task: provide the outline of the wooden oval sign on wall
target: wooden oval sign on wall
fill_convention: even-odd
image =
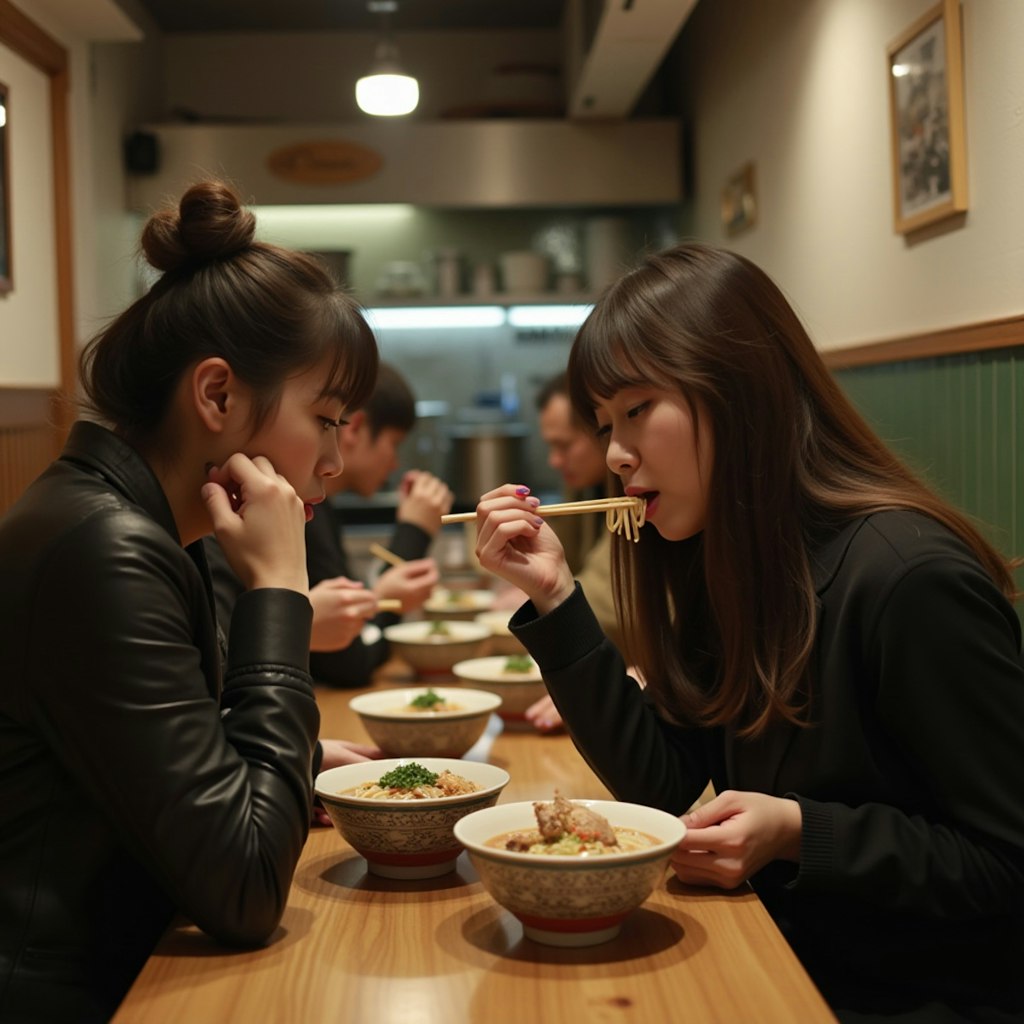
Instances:
[[[342,140],[326,140],[299,143],[279,148],[270,154],[267,161],[270,172],[279,178],[301,184],[345,184],[370,177],[378,171],[382,163],[380,154],[362,145]]]

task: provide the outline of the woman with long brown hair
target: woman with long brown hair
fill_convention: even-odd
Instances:
[[[507,484],[480,499],[477,554],[482,565],[521,588],[531,600],[512,618],[513,631],[532,651],[578,748],[617,798],[655,805],[682,815],[689,829],[672,862],[680,880],[729,888],[751,882],[838,1014],[855,1021],[861,1013],[920,1013],[919,1020],[1017,1019],[1024,1006],[1019,966],[1024,950],[1024,671],[1011,568],[965,517],[935,495],[886,448],[844,397],[779,288],[749,260],[725,251],[690,243],[650,257],[607,291],[579,332],[568,363],[574,404],[607,445],[607,463],[627,494],[646,499],[646,521],[638,543],[615,537],[614,585],[628,644],[648,684],[642,692],[626,676],[620,655],[602,635],[527,487]],[[685,814],[710,780],[718,796]]]

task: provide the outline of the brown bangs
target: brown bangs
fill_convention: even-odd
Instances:
[[[323,395],[339,398],[348,413],[357,410],[365,405],[373,391],[378,374],[379,352],[376,340],[362,313],[351,299],[339,291],[324,311],[323,338],[330,360],[328,376]]]
[[[640,348],[628,322],[620,327],[606,305],[595,309],[580,328],[570,352],[568,371],[570,399],[577,414],[590,426],[595,426],[594,408],[599,400],[607,399],[623,388],[640,386],[651,379],[641,370],[641,363],[637,358]]]
[[[619,281],[593,310],[581,327],[573,343],[568,364],[570,398],[577,413],[592,427],[595,423],[594,409],[599,401],[609,399],[621,389],[642,387],[673,387],[675,382],[665,372],[664,349],[671,345],[669,330],[657,308],[645,302],[630,301],[627,289],[622,287],[623,282],[639,275],[640,271],[635,271]]]

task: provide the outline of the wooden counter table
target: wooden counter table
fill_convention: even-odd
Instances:
[[[354,1024],[482,1024],[486,1022],[664,1021],[805,1023],[835,1020],[824,1001],[752,891],[730,893],[684,887],[672,877],[626,920],[618,937],[602,945],[579,949],[544,947],[524,938],[520,924],[485,893],[464,853],[449,876],[421,881],[394,881],[367,874],[364,862],[333,829],[314,827],[299,862],[281,926],[265,949],[240,951],[219,947],[188,924],[171,929],[148,962],[113,1020],[119,1024],[205,1024],[209,1022],[344,1022]],[[505,767],[512,777],[499,802],[551,798],[554,787],[576,798],[608,798],[608,794],[565,736],[504,729],[494,717],[486,735],[470,754]],[[365,740],[365,732],[347,704],[356,691],[320,691],[323,735]]]

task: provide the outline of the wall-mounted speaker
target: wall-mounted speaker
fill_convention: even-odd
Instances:
[[[146,175],[156,173],[159,168],[159,144],[157,136],[150,132],[136,131],[126,137],[124,144],[124,161],[127,172]]]

